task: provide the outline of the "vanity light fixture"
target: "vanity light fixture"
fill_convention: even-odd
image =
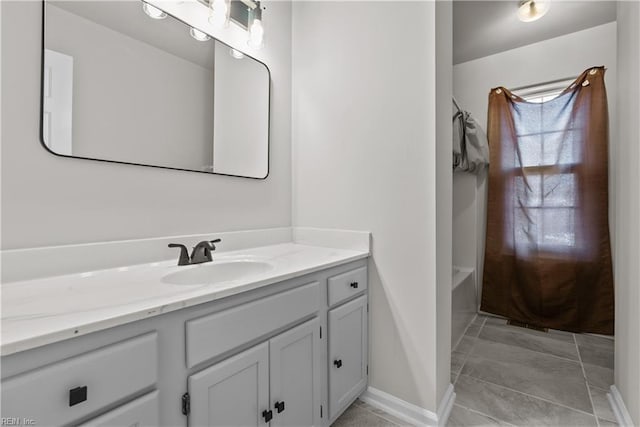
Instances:
[[[150,18],[159,20],[167,18],[167,14],[163,11],[145,2],[143,2],[143,10]]]
[[[230,16],[230,0],[210,0],[209,7],[210,9],[208,21],[216,28],[223,28],[227,26],[229,22]]]
[[[249,38],[247,43],[251,48],[259,49],[263,47],[264,41],[264,29],[262,23],[262,10],[258,2],[255,8],[249,11],[250,16],[249,25]]]
[[[211,39],[211,37],[207,34],[195,28],[191,27],[190,30],[190,34],[195,40],[200,41],[207,41]]]
[[[537,20],[541,18],[549,11],[550,7],[550,0],[521,0],[519,4],[518,15],[519,20],[523,22],[532,22]]]
[[[235,49],[231,48],[229,52],[232,57],[236,59],[242,59],[245,57],[243,53]]]

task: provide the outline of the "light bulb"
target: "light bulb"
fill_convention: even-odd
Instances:
[[[263,46],[264,38],[264,29],[262,25],[261,20],[256,18],[252,23],[249,30],[249,35],[248,46],[255,48],[260,48]]]
[[[550,0],[525,0],[520,3],[518,14],[518,18],[523,22],[532,22],[537,20],[541,18],[549,11],[550,7]]]
[[[216,28],[222,28],[228,26],[230,11],[230,7],[229,0],[210,0],[210,14],[208,19],[211,24]]]
[[[146,14],[151,18],[160,20],[161,19],[165,19],[168,15],[163,11],[147,3],[143,2],[143,9]]]
[[[235,49],[231,48],[229,52],[232,57],[236,59],[242,59],[244,58],[244,54],[241,52]]]
[[[210,36],[203,32],[195,28],[191,27],[190,30],[190,34],[195,40],[200,41],[206,41],[210,40]]]

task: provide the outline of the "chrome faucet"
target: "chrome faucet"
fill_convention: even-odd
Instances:
[[[212,261],[212,251],[216,250],[215,243],[221,242],[221,239],[217,239],[210,241],[200,241],[193,249],[190,257],[186,246],[181,244],[169,244],[168,247],[173,248],[180,248],[181,250],[178,262],[178,266],[197,264],[208,262]]]

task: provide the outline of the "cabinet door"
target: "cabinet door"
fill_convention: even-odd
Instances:
[[[329,405],[330,420],[363,391],[367,383],[367,297],[363,296],[329,311],[328,317],[329,327],[328,335],[329,347]]]
[[[188,385],[191,407],[188,422],[189,426],[262,426],[268,423],[263,416],[263,411],[270,410],[268,396],[269,390],[268,343],[263,343],[208,368],[188,378]]]
[[[111,426],[130,427],[153,427],[159,425],[159,414],[158,391],[154,391],[140,398],[134,400],[111,411],[78,426],[79,427],[107,427]]]
[[[320,342],[319,320],[316,318],[279,335],[270,341],[270,397],[273,414],[272,426],[305,426],[320,425],[321,386],[320,381],[320,359],[321,355]]]

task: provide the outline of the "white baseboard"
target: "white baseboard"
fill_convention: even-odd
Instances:
[[[437,414],[439,426],[446,426],[454,404],[456,396],[453,385],[450,383],[439,405]]]
[[[436,427],[445,425],[451,412],[456,395],[450,383],[445,395],[439,405],[437,413],[425,409],[411,403],[407,402],[392,395],[372,387],[368,387],[360,397],[362,401],[410,424],[418,426],[431,426]]]
[[[634,425],[630,415],[627,409],[620,393],[615,385],[610,386],[610,391],[607,395],[610,404],[613,410],[617,422],[620,427],[633,427]]]

